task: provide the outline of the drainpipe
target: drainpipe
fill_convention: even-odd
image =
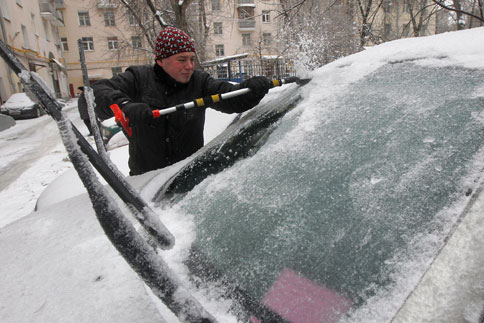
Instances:
[[[4,41],[4,42],[7,46],[8,44],[7,40],[8,40],[5,26],[4,22],[4,18],[1,7],[0,8],[0,26],[2,33],[2,37]],[[17,92],[16,87],[11,74],[12,72],[10,67],[8,64],[4,64],[7,66],[7,72],[8,80],[11,90],[15,93]],[[6,97],[5,100],[7,99]]]

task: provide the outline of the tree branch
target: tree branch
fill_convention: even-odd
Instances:
[[[478,20],[482,22],[484,22],[484,18],[478,16],[468,12],[451,7],[448,6],[443,3],[443,1],[436,0],[432,0],[434,3],[447,10],[462,14],[467,15]]]

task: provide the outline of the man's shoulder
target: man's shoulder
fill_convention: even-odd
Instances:
[[[138,72],[145,73],[153,70],[153,66],[151,65],[132,65],[134,66],[130,66],[125,70],[127,71],[129,70],[135,72],[140,73]]]
[[[194,77],[205,79],[211,76],[206,72],[202,70],[195,70],[194,69],[192,77],[193,76]]]

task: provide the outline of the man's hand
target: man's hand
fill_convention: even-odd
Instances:
[[[135,125],[143,123],[148,123],[153,120],[153,114],[151,109],[148,105],[144,103],[139,103],[129,102],[124,104],[121,108],[125,115],[129,120],[129,126],[132,127]]]
[[[240,85],[241,88],[249,88],[257,99],[262,99],[268,92],[273,86],[271,81],[265,77],[263,76],[254,76],[242,82]]]

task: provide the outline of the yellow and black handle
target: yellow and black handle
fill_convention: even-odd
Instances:
[[[220,94],[211,95],[193,100],[193,101],[167,108],[153,110],[153,118],[157,118],[163,115],[196,107],[202,107],[211,105],[212,103],[216,103],[224,100],[242,95],[250,92],[250,88],[243,88],[241,89]],[[124,115],[117,103],[110,106],[114,113],[116,122],[123,127],[129,138],[132,134],[132,130],[129,126],[129,120]],[[296,83],[300,85],[306,85],[311,79],[301,79],[297,77],[289,77],[278,80],[272,80],[273,87],[276,87],[291,83]]]

